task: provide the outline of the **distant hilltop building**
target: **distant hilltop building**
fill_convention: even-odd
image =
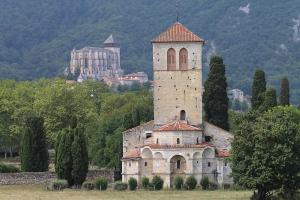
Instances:
[[[148,78],[147,74],[143,72],[136,72],[138,73],[134,73],[126,75],[120,78],[119,79],[121,85],[131,85],[135,82],[138,82],[142,84],[147,82],[149,81]]]
[[[251,106],[251,96],[247,95],[244,95],[244,92],[242,90],[238,89],[231,89],[233,90],[228,90],[227,95],[228,93],[228,97],[231,101],[232,102],[238,102],[246,105],[247,108],[250,108]],[[234,110],[245,110],[236,106],[233,105],[231,106]],[[238,107],[236,108],[234,109],[234,107]]]
[[[148,76],[143,72],[139,72],[123,76],[123,71],[121,67],[120,60],[120,46],[115,40],[112,34],[103,42],[104,48],[96,47],[85,47],[79,50],[74,49],[71,53],[71,57],[70,64],[65,73],[70,76],[71,74],[72,79],[81,82],[85,80],[90,79],[102,81],[109,85],[131,85],[135,82],[142,83],[148,82]]]
[[[229,99],[232,100],[237,100],[241,102],[246,102],[248,104],[252,104],[250,103],[251,99],[251,96],[247,95],[245,95],[243,91],[239,89],[234,89],[230,90],[227,92],[228,96]]]
[[[74,49],[71,53],[71,59],[69,68],[69,72],[75,75],[75,74],[79,72],[79,75],[76,81],[81,82],[89,78],[96,80],[101,80],[105,77],[117,78],[123,76],[123,71],[120,65],[120,48],[118,44],[114,41],[113,35],[110,35],[104,42],[104,48],[96,47],[85,47],[79,50]]]

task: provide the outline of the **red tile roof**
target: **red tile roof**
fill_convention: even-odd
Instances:
[[[151,42],[154,43],[174,42],[203,42],[205,41],[189,30],[179,22],[176,22],[165,31],[158,36],[154,38]]]
[[[138,149],[134,149],[134,150],[127,152],[123,155],[123,159],[129,159],[136,158],[140,158],[140,150]]]
[[[159,128],[158,128],[153,131],[162,131],[160,132],[165,131],[200,131],[201,129],[190,125],[186,122],[181,121],[178,121],[174,122],[164,125]]]
[[[220,149],[216,152],[218,152],[218,157],[230,157],[231,155],[229,151],[224,149],[221,149],[220,151]]]
[[[203,143],[199,144],[193,144],[187,145],[189,144],[183,145],[175,145],[153,144],[144,145],[144,147],[148,146],[149,147],[152,149],[168,149],[185,148],[198,148],[213,147],[213,145],[208,143]]]

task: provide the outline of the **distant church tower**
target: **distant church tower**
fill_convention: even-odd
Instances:
[[[186,121],[188,124],[199,127],[203,124],[202,117],[202,49],[205,41],[190,31],[180,23],[176,22],[164,32],[152,40],[153,48],[153,60],[154,82],[154,122],[155,126],[163,125],[177,120]]]

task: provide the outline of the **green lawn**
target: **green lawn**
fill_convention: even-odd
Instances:
[[[40,185],[36,186],[0,186],[0,200],[141,200],[160,200],[164,199],[169,200],[231,200],[249,200],[250,198],[251,192],[243,191],[221,191],[223,190],[215,191],[160,191],[138,191],[130,192],[132,191],[121,192],[109,190],[104,192],[94,191],[70,190],[70,189],[59,192],[55,192],[45,191],[43,186]]]

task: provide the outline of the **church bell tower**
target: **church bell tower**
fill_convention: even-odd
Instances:
[[[190,31],[180,23],[176,22],[164,32],[152,40],[153,48],[153,61],[154,83],[154,122],[156,126],[159,126],[176,121],[184,121],[191,125],[198,127],[202,125],[202,49],[205,41]]]

